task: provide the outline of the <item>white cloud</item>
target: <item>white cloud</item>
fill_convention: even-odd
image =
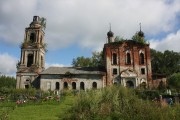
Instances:
[[[7,53],[0,53],[0,62],[1,60],[0,65],[0,70],[1,74],[10,75],[14,75],[15,71],[16,73],[16,68],[17,58],[16,58],[12,56]]]
[[[47,69],[49,67],[70,67],[70,65],[66,65],[57,63],[45,63],[45,68]]]
[[[138,24],[141,22],[143,31],[149,35],[157,35],[161,32],[171,32],[175,26],[177,22],[177,16],[180,12],[180,1],[178,0],[117,0],[53,0],[53,2],[48,0],[7,0],[0,0],[0,39],[5,41],[9,43],[18,44],[23,41],[24,28],[27,27],[32,20],[33,15],[38,15],[47,18],[46,41],[48,44],[48,49],[52,49],[63,48],[73,44],[78,43],[81,47],[85,47],[97,49],[97,48],[102,47],[103,43],[106,42],[106,34],[109,29],[108,25],[110,21],[112,25],[112,31],[116,34],[114,35],[119,35],[125,38],[130,38],[139,28]]]
[[[171,33],[169,34],[164,38],[160,40],[156,40],[154,39],[150,40],[150,44],[151,42],[150,46],[155,49],[160,51],[171,50],[178,52],[180,52],[180,46],[179,48],[180,42],[180,30],[179,30],[175,33]]]

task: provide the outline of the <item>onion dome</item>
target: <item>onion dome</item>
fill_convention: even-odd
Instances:
[[[140,30],[138,33],[138,34],[140,37],[144,37],[144,33]]]
[[[140,26],[140,32],[139,30],[138,34],[140,37],[144,37],[144,34],[141,30],[141,23],[139,24]]]
[[[114,33],[110,30],[107,34],[108,37],[113,37]]]

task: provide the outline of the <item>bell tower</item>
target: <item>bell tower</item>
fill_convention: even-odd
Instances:
[[[21,47],[21,55],[20,60],[17,64],[17,72],[16,77],[17,81],[16,88],[25,88],[34,87],[39,88],[39,73],[43,71],[45,68],[45,59],[46,45],[44,41],[45,32],[44,32],[46,25],[46,19],[42,17],[41,19],[39,16],[35,16],[34,15],[33,20],[30,24],[29,27],[25,28],[24,40],[21,44],[20,49]]]

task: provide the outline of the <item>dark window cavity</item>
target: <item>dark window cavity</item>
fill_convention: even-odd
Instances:
[[[74,89],[75,91],[76,87],[76,83],[74,82],[72,82],[72,89]]]
[[[115,68],[113,68],[113,75],[116,75],[117,73],[117,69]]]
[[[68,83],[66,82],[64,82],[64,89],[68,89]]]
[[[113,53],[113,64],[117,64],[117,54],[115,53]]]
[[[60,86],[59,82],[56,82],[56,90],[59,90],[60,88]]]
[[[144,64],[144,54],[142,53],[140,53],[140,64]]]
[[[28,56],[27,63],[27,67],[30,67],[33,63],[33,54],[29,54]]]
[[[126,64],[131,64],[131,60],[130,53],[127,53],[126,56]]]
[[[35,33],[31,33],[30,36],[30,40],[33,44],[36,40],[36,36]]]
[[[92,88],[95,89],[97,89],[97,83],[95,82],[92,83]]]
[[[141,68],[141,74],[145,74],[145,68]]]
[[[84,84],[84,82],[80,82],[80,89],[83,90],[85,89]]]

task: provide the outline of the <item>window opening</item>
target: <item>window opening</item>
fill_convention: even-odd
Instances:
[[[64,82],[64,89],[68,89],[68,83],[66,82]]]
[[[56,90],[59,90],[60,86],[59,82],[56,82]]]
[[[117,75],[117,69],[115,68],[113,68],[113,75]]]
[[[28,57],[27,63],[27,67],[30,67],[33,63],[33,54],[29,54]]]
[[[126,56],[126,64],[131,64],[131,60],[130,53],[127,53]]]
[[[115,53],[113,53],[113,64],[117,64],[117,54]]]
[[[76,87],[76,83],[74,82],[72,82],[72,89],[74,89],[75,91]]]
[[[95,82],[92,83],[92,88],[95,89],[97,89],[97,83]]]
[[[142,53],[140,53],[140,64],[144,64],[144,54]]]
[[[145,68],[141,68],[141,74],[145,74]]]
[[[36,40],[36,38],[35,33],[31,33],[30,38],[30,40],[33,44]]]
[[[84,87],[84,82],[80,82],[80,89],[82,90],[86,89]]]

